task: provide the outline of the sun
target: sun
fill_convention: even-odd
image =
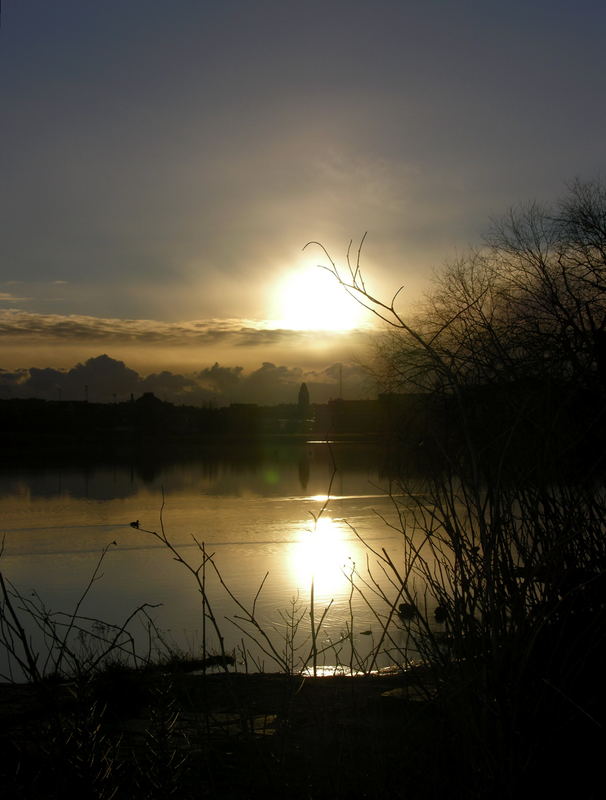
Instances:
[[[349,331],[359,326],[363,318],[363,308],[338,282],[328,271],[314,265],[300,267],[289,272],[278,282],[274,295],[274,315],[281,327],[294,330]]]

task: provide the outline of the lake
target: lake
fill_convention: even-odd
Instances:
[[[368,546],[379,553],[384,546],[397,562],[401,555],[401,538],[388,524],[398,525],[398,509],[405,509],[405,501],[390,498],[379,446],[367,443],[279,441],[248,449],[243,446],[181,458],[121,460],[115,463],[73,462],[16,465],[0,471],[0,513],[5,542],[1,571],[26,597],[35,591],[50,611],[72,611],[87,584],[105,547],[110,546],[97,579],[78,612],[117,625],[142,603],[160,604],[149,612],[166,643],[188,653],[200,654],[203,634],[201,596],[194,577],[150,531],[160,532],[163,523],[167,538],[194,569],[201,563],[202,543],[232,595],[249,611],[255,602],[255,618],[270,638],[277,652],[285,654],[297,618],[301,617],[290,660],[304,659],[309,647],[311,586],[313,582],[315,621],[328,609],[318,637],[322,666],[331,667],[352,661],[351,643],[360,657],[378,642],[389,604],[375,596],[366,566],[392,603],[398,594],[385,578]],[[242,651],[249,649],[248,669],[278,669],[276,663],[242,632],[252,628],[241,617],[246,616],[219,581],[210,563],[206,567],[206,593],[229,652],[243,665]],[[140,647],[144,647],[149,632],[142,618],[128,626]],[[218,642],[207,620],[207,651],[216,652]],[[395,623],[391,643],[404,646],[404,630]],[[383,653],[377,665],[384,666],[394,659]],[[342,641],[353,628],[353,638]]]

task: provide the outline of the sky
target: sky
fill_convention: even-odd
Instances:
[[[552,202],[564,194],[568,182],[603,178],[605,169],[606,4],[596,1],[322,0],[3,0],[0,41],[0,396],[79,397],[86,372],[90,392],[100,399],[121,396],[125,369],[136,373],[138,384],[176,402],[214,397],[268,403],[295,394],[302,379],[313,384],[316,398],[370,396],[378,389],[363,368],[371,363],[376,324],[318,265],[328,263],[318,242],[342,265],[351,239],[355,250],[366,231],[361,260],[369,289],[386,300],[403,284],[402,312],[412,314],[437,269],[481,241],[492,220],[525,201]],[[240,388],[229,393],[221,381],[230,374]]]

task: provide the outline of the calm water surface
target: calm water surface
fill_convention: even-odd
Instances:
[[[310,588],[313,577],[318,616],[332,601],[322,633],[322,644],[338,640],[354,613],[354,628],[362,643],[371,642],[381,625],[359,592],[352,593],[348,576],[354,567],[365,575],[368,552],[355,532],[376,550],[385,547],[398,559],[402,541],[379,516],[396,523],[397,514],[380,471],[380,454],[367,445],[333,444],[331,453],[325,443],[307,443],[294,446],[270,445],[250,458],[244,453],[168,462],[87,466],[18,467],[0,472],[0,515],[5,544],[1,565],[3,573],[24,593],[36,591],[51,610],[70,611],[93,572],[103,547],[113,542],[98,579],[80,612],[118,624],[141,602],[162,604],[152,614],[168,640],[182,649],[198,651],[201,643],[201,601],[193,578],[152,535],[129,525],[137,519],[142,529],[160,530],[160,511],[167,536],[193,566],[200,564],[200,552],[193,538],[205,543],[231,592],[249,608],[267,572],[256,608],[258,619],[279,644],[284,638],[283,614],[296,597],[301,611],[309,610]],[[240,613],[213,576],[208,576],[208,594],[230,650],[240,643],[243,635],[228,618]],[[373,600],[374,611],[384,615],[386,606]],[[324,505],[330,488],[328,503],[317,525],[313,521]],[[327,653],[324,661],[335,663],[336,655]],[[307,611],[300,626],[309,628]],[[142,623],[136,635],[145,636]]]

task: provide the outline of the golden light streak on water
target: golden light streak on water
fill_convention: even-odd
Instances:
[[[316,601],[325,603],[346,591],[349,583],[347,576],[351,571],[352,563],[352,544],[351,537],[343,522],[334,520],[328,516],[321,516],[316,523],[312,519],[308,528],[300,532],[298,545],[292,549],[291,571],[297,586],[303,593],[309,590],[313,578]]]

